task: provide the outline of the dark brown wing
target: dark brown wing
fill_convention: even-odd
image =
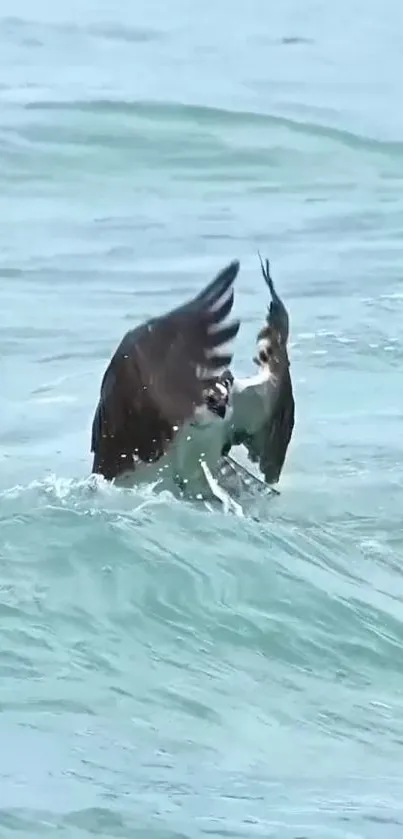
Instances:
[[[195,405],[202,403],[204,386],[232,362],[232,350],[223,351],[223,345],[232,342],[239,330],[240,321],[224,322],[232,310],[234,299],[233,285],[239,270],[239,261],[233,261],[195,298],[165,315],[149,321],[126,334],[111,361],[103,378],[99,403],[94,417],[91,450],[95,453],[93,471],[102,473],[109,479],[134,466],[133,454],[143,461],[156,460],[163,454],[177,427],[192,415]]]
[[[266,424],[253,436],[248,436],[240,441],[244,443],[251,461],[257,462],[267,484],[274,484],[278,482],[283,468],[295,421],[295,404],[289,367],[286,372],[282,379],[278,396],[274,410]]]

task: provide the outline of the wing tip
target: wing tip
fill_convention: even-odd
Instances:
[[[274,283],[271,275],[270,268],[270,262],[268,258],[266,258],[264,263],[260,251],[258,251],[258,255],[260,262],[262,274],[265,281],[270,291],[272,298],[275,299],[277,295],[274,287]]]
[[[228,290],[233,284],[240,270],[240,261],[235,259],[230,262],[222,269],[218,273],[214,278],[202,291],[196,298],[197,302],[201,302],[209,307],[213,306]]]

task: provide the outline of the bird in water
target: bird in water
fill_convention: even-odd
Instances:
[[[125,335],[104,375],[92,430],[93,472],[101,474],[107,479],[128,480],[133,483],[157,481],[161,489],[180,490],[186,497],[217,498],[224,503],[228,498],[228,478],[240,475],[242,468],[230,454],[234,446],[244,445],[249,460],[257,464],[266,484],[273,485],[279,480],[294,427],[294,401],[287,347],[289,334],[289,319],[287,311],[275,289],[268,262],[260,258],[262,273],[271,295],[265,323],[258,333],[254,361],[258,368],[257,374],[245,378],[235,377],[230,368],[233,355],[233,342],[240,328],[239,320],[227,321],[234,303],[234,283],[240,267],[237,261],[232,262],[193,300],[166,314],[148,321]]]

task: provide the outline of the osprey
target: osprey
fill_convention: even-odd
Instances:
[[[190,495],[211,493],[207,476],[220,460],[226,432],[225,420],[228,409],[227,389],[219,380],[220,374],[232,363],[232,343],[240,327],[239,320],[228,321],[234,302],[234,283],[239,271],[239,261],[233,261],[193,300],[159,317],[151,319],[125,334],[102,378],[99,401],[93,418],[91,448],[94,455],[92,472],[103,475],[107,480],[130,477],[137,483],[158,481],[161,487],[175,491],[178,487]]]
[[[289,315],[274,287],[268,259],[264,265],[259,253],[262,273],[271,295],[271,300],[264,326],[257,335],[257,352],[253,360],[259,369],[257,374],[248,378],[235,378],[229,369],[219,379],[227,389],[230,409],[227,414],[227,432],[222,461],[218,465],[218,474],[225,482],[238,471],[240,479],[243,469],[237,470],[237,465],[233,458],[228,456],[232,446],[243,445],[251,462],[257,463],[266,484],[271,485],[278,483],[283,468],[295,421],[295,406],[287,347],[289,335]]]
[[[268,260],[264,264],[260,258],[263,276],[271,294],[271,300],[264,326],[257,335],[257,352],[253,360],[259,368],[256,375],[244,378],[235,377],[229,368],[233,354],[231,345],[240,327],[240,321],[224,322],[232,309],[234,298],[233,285],[239,270],[239,262],[232,262],[192,301],[127,333],[110,362],[102,381],[100,399],[95,413],[92,432],[93,470],[109,480],[128,477],[130,482],[158,482],[160,488],[176,492],[179,488],[187,497],[218,498],[224,505],[241,510],[231,497],[233,490],[245,488],[251,477],[230,454],[232,447],[243,445],[250,461],[257,463],[266,485],[278,483],[294,426],[294,402],[287,347],[289,332],[288,314],[274,287]],[[229,345],[227,352],[219,351],[225,343]]]

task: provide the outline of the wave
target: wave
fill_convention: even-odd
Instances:
[[[401,155],[403,151],[403,142],[380,140],[361,134],[310,121],[303,121],[275,114],[265,113],[249,110],[222,108],[178,102],[127,100],[100,97],[96,99],[84,99],[72,101],[54,100],[32,101],[25,104],[26,110],[82,112],[91,115],[99,114],[140,117],[147,120],[190,123],[208,127],[215,126],[219,128],[227,125],[241,128],[253,125],[270,128],[276,127],[315,138],[326,139],[343,146],[362,151]]]
[[[101,622],[111,606],[110,593],[118,612],[132,606],[139,619],[150,620],[161,633],[176,628],[218,644],[224,642],[301,667],[308,666],[333,678],[344,660],[348,678],[354,679],[357,656],[365,656],[374,666],[395,669],[395,651],[403,639],[398,588],[403,595],[403,581],[394,565],[388,566],[395,553],[383,543],[367,536],[357,545],[357,521],[345,521],[343,537],[341,522],[309,522],[291,518],[283,499],[261,508],[261,517],[234,518],[218,512],[203,512],[196,506],[176,500],[166,494],[157,495],[151,487],[140,490],[119,490],[93,478],[80,481],[52,478],[2,491],[0,525],[3,547],[3,570],[27,584],[28,579],[63,585],[64,608],[76,612],[79,602],[85,612],[89,587],[98,589],[98,616]],[[69,602],[65,584],[78,591]],[[86,578],[86,586],[77,584]]]
[[[389,819],[399,798],[392,785],[397,778],[385,779],[384,755],[400,754],[399,712],[400,652],[403,641],[403,576],[395,551],[378,524],[368,520],[311,521],[291,514],[289,499],[267,509],[265,520],[207,513],[151,491],[121,491],[97,480],[75,481],[54,477],[2,492],[0,499],[1,588],[0,617],[2,628],[0,716],[7,720],[2,739],[15,763],[5,769],[0,825],[29,828],[39,819],[91,830],[118,820],[129,836],[134,803],[126,814],[122,793],[139,795],[137,824],[153,824],[164,790],[181,790],[202,813],[205,790],[212,790],[225,829],[239,804],[238,824],[245,820],[245,809],[267,823],[267,797],[279,786],[288,822],[293,812],[301,835],[301,822],[318,817],[318,800],[328,801],[325,818],[339,820],[339,805],[331,806],[334,784],[345,814],[349,802],[367,814],[368,785],[375,776],[374,795],[380,796],[379,777],[383,777],[382,810]],[[14,792],[22,754],[42,755],[32,764],[24,757],[24,778],[30,781]],[[371,778],[364,781],[367,754],[371,755]],[[178,812],[169,810],[169,820],[178,828]],[[270,825],[277,821],[271,808]],[[58,803],[58,787],[65,793]],[[181,835],[190,835],[185,823]]]

